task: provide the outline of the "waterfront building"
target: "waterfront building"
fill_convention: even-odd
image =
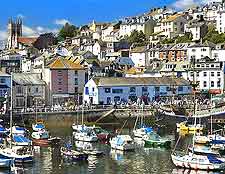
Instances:
[[[86,73],[87,69],[83,66],[81,64],[75,63],[65,58],[61,57],[56,57],[46,68],[45,66],[43,78],[47,85],[47,92],[48,96],[47,96],[49,103],[47,104],[52,105],[59,104],[63,104],[69,100],[78,100],[78,96],[82,98],[84,84],[88,79],[88,77]]]
[[[204,57],[204,58],[197,60],[195,64],[196,78],[198,85],[197,89],[200,91],[204,91],[213,94],[223,93],[224,89],[224,62],[221,62],[214,59],[210,59],[209,57]],[[192,69],[189,69],[188,74],[188,79],[192,81],[193,79],[193,74],[194,76]]]
[[[84,89],[83,100],[85,103],[92,104],[110,104],[122,102],[127,103],[129,100],[136,101],[138,97],[146,98],[150,101],[153,101],[160,97],[170,96],[172,95],[171,86],[173,86],[177,89],[175,93],[178,95],[190,94],[192,91],[189,81],[185,80],[181,78],[159,77],[141,77],[143,78],[135,77],[94,77],[88,81],[85,85]]]
[[[43,108],[43,107],[47,101],[45,99],[45,83],[41,78],[41,74],[31,73],[14,73],[12,74],[13,82],[13,108],[18,109],[30,108],[34,108],[36,104],[36,99],[37,101],[37,106]]]

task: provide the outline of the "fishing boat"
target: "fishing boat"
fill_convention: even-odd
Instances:
[[[143,146],[148,147],[162,147],[169,148],[171,145],[171,140],[164,138],[160,137],[157,133],[153,132],[149,133],[143,137],[144,142],[145,140],[145,145]]]
[[[200,155],[194,154],[194,148],[192,148],[192,152],[186,153],[188,154],[180,153],[175,151],[177,145],[180,139],[180,136],[175,146],[173,152],[172,150],[171,157],[172,161],[175,166],[185,168],[197,170],[220,170],[225,169],[225,166],[224,159],[218,156],[212,155],[211,154],[205,155]],[[194,115],[195,115],[197,108],[197,103],[196,96],[195,92],[194,93],[194,109],[193,111]],[[194,70],[193,84],[192,82],[193,87],[193,91],[194,91],[196,91],[196,86],[195,76],[196,72]],[[195,145],[195,138],[196,132],[195,130],[193,135],[192,142],[192,147],[196,146]],[[195,116],[194,122],[194,128],[196,127],[197,123],[197,119]]]
[[[73,150],[72,149],[72,145],[70,144],[66,144],[66,147],[61,147],[61,155],[65,158],[69,160],[76,161],[86,161],[88,158],[88,154],[81,152]]]
[[[204,127],[200,124],[196,124],[196,126],[190,124],[188,125],[187,126],[186,122],[183,122],[175,124],[177,125],[177,129],[181,130],[182,131],[188,131],[192,132],[197,131],[198,132],[203,131]]]
[[[110,142],[111,148],[114,149],[124,151],[134,150],[135,149],[135,145],[132,138],[131,139],[130,135],[117,135],[117,136],[111,139]]]
[[[34,145],[44,146],[48,146],[50,141],[49,140],[49,132],[47,130],[43,129],[42,130],[37,132],[33,132],[31,135],[32,139]]]
[[[0,149],[0,158],[10,159],[15,160],[16,163],[29,163],[33,161],[33,154],[31,149],[27,147],[21,146],[14,146],[11,148],[6,148]]]
[[[45,129],[45,125],[43,123],[39,122],[38,123],[32,124],[32,127],[33,131],[37,131],[37,132],[42,130]]]

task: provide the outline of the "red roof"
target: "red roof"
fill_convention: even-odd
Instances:
[[[38,38],[39,37],[19,37],[18,40],[19,43],[21,43],[29,45],[34,44]]]

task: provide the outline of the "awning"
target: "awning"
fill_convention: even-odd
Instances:
[[[210,89],[209,92],[211,94],[221,94],[222,92],[222,90],[220,89]]]

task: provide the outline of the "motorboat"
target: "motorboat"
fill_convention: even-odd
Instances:
[[[145,141],[145,145],[143,146],[148,147],[161,147],[170,148],[171,144],[171,140],[164,138],[160,137],[157,133],[153,132],[149,133],[147,135],[143,136],[143,140]]]
[[[134,129],[133,132],[134,136],[140,138],[142,138],[152,132],[153,132],[153,131],[152,127],[141,127],[143,128]]]
[[[42,130],[37,132],[33,132],[31,135],[32,139],[34,145],[46,146],[49,145],[49,139],[48,141],[49,137],[49,132],[47,130],[43,129]]]
[[[75,140],[89,142],[94,142],[98,141],[98,138],[94,131],[88,128],[86,129],[84,129],[73,133],[74,137]]]
[[[175,166],[189,169],[200,170],[221,170],[225,169],[225,164],[222,160],[218,158],[213,155],[206,155],[208,156],[202,155],[189,154],[185,155],[173,154],[171,156],[172,160],[175,165]]]
[[[15,162],[20,163],[28,163],[33,161],[33,156],[32,149],[31,151],[28,147],[20,146],[14,146],[11,148],[6,148],[0,149],[0,158],[4,158],[9,159],[9,158],[15,160]]]
[[[125,151],[133,150],[135,149],[135,145],[132,138],[131,139],[130,135],[118,135],[115,137],[113,137],[110,141],[111,148],[114,149]]]

